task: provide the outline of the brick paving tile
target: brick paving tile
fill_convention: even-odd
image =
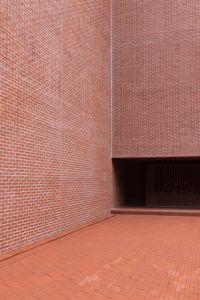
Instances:
[[[200,222],[198,217],[120,215],[78,231],[72,234],[6,260],[1,263],[0,274],[0,299],[16,299],[27,300],[31,299],[88,300],[103,300],[108,299],[123,300],[200,300]]]

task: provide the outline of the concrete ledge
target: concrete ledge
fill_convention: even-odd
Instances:
[[[158,215],[177,216],[200,216],[200,208],[196,209],[191,209],[185,208],[179,209],[181,208],[137,208],[131,207],[129,208],[115,208],[111,209],[111,213],[114,214],[128,214],[147,215]]]

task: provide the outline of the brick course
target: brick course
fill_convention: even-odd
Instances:
[[[117,169],[113,173],[111,158],[130,157],[199,157],[200,107],[199,97],[200,61],[199,51],[200,41],[200,5],[198,0],[185,1],[163,0],[150,1],[114,0],[112,12],[113,29],[112,36],[112,58],[113,62],[112,79],[112,120],[110,114],[110,78],[111,2],[104,0],[100,1],[92,0],[88,1],[72,0],[27,1],[1,0],[1,43],[0,57],[1,61],[0,82],[1,99],[0,108],[1,119],[0,136],[0,201],[2,216],[1,252],[4,253],[41,240],[69,229],[108,216],[110,208],[123,197],[123,190],[119,178],[123,177]],[[110,139],[110,125],[112,121],[112,154]]]
[[[110,157],[110,46],[110,6],[109,1],[76,1],[72,0],[26,1],[2,0],[1,5],[1,94],[1,101],[0,184],[2,223],[1,252],[4,253],[53,235],[75,226],[108,216],[110,207],[113,205],[114,193],[112,182],[112,167]]]
[[[146,0],[135,1],[129,0],[114,0],[113,5],[113,129],[113,157],[200,157],[200,117],[200,90],[199,86],[200,74],[200,58],[199,54],[200,40],[200,4],[198,0],[185,1],[161,0],[152,1]]]

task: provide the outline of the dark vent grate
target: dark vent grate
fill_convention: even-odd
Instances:
[[[188,163],[165,163],[161,164],[148,164],[146,170],[146,202],[147,206],[167,206],[196,207],[200,207],[200,164]]]
[[[200,166],[198,165],[180,165],[172,166],[174,165],[171,165],[167,166],[158,166],[154,168],[154,190],[155,192],[159,192],[172,193],[172,192],[179,193],[191,193],[196,194],[196,193],[200,194]]]

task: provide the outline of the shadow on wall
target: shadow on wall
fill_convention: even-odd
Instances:
[[[120,196],[118,206],[145,206],[145,161],[138,161],[118,159],[113,159],[113,165],[115,176],[116,182],[116,186],[118,186],[118,192]]]

